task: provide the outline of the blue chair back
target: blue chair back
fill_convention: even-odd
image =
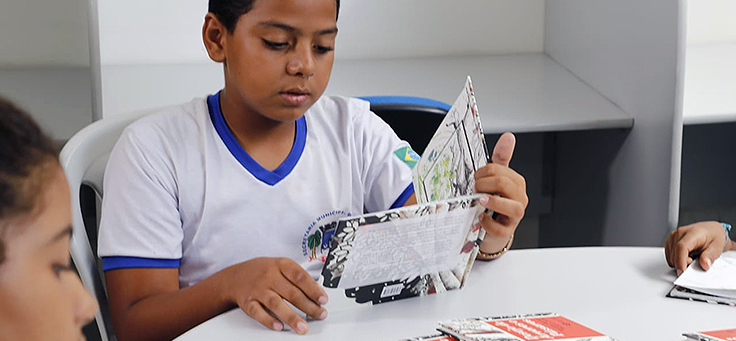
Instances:
[[[408,142],[417,153],[421,155],[440,124],[451,107],[449,104],[439,101],[420,97],[398,96],[367,96],[360,98],[369,102],[371,110],[375,113],[391,126],[398,136]]]

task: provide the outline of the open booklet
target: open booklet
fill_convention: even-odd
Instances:
[[[400,340],[401,341],[457,341],[456,339],[451,336],[448,335],[435,333],[430,335],[423,336]]]
[[[441,322],[438,330],[461,341],[515,341],[548,340],[585,341],[615,341],[615,339],[554,313],[535,314],[458,319]]]
[[[704,271],[700,266],[699,261],[695,261],[676,279],[674,288],[668,294],[669,297],[681,298],[712,303],[717,303],[736,306],[736,251],[727,251],[714,261],[711,267],[708,271]]]
[[[413,170],[413,182],[419,204],[386,211],[345,218],[334,222],[324,229],[333,235],[319,281],[330,297],[327,307],[332,311],[357,305],[376,304],[411,297],[437,293],[459,288],[464,285],[485,234],[478,221],[479,215],[484,209],[478,201],[481,195],[474,195],[474,171],[488,163],[488,153],[469,76],[461,93],[442,122]]]
[[[736,340],[736,329],[728,329],[726,330],[718,330],[702,332],[685,333],[682,335],[688,338],[688,339],[700,341],[732,341]]]

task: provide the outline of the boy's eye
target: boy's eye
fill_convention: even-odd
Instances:
[[[287,42],[275,42],[264,39],[263,40],[264,44],[270,48],[276,50],[281,50],[287,47],[288,47],[289,43]]]
[[[334,48],[330,46],[314,45],[314,49],[319,53],[322,54],[327,53],[334,50]]]

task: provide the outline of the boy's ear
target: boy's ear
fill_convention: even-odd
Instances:
[[[212,13],[208,13],[205,17],[204,24],[202,30],[203,41],[206,49],[211,60],[220,63],[224,63],[226,59],[225,48],[225,38],[227,31],[221,21]]]

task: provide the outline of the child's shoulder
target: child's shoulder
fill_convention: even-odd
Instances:
[[[338,111],[350,114],[361,114],[370,111],[370,103],[360,98],[335,95],[324,95],[315,103],[315,107],[318,107],[326,111]]]
[[[157,109],[129,124],[123,131],[118,141],[118,145],[131,147],[136,149],[155,150],[163,150],[173,148],[178,149],[192,147],[188,144],[200,140],[196,137],[204,132],[202,128],[208,114],[205,98],[196,98],[184,104]]]
[[[200,127],[204,119],[208,119],[208,112],[205,98],[195,98],[189,102],[179,105],[159,108],[144,116],[138,119],[125,128],[124,135],[152,136],[173,137],[187,136],[187,134],[195,133]]]
[[[351,121],[362,120],[366,118],[366,115],[371,115],[370,107],[370,103],[360,98],[335,95],[327,95],[320,98],[309,111],[313,114],[318,114],[332,116],[338,115],[344,118],[350,118]]]

